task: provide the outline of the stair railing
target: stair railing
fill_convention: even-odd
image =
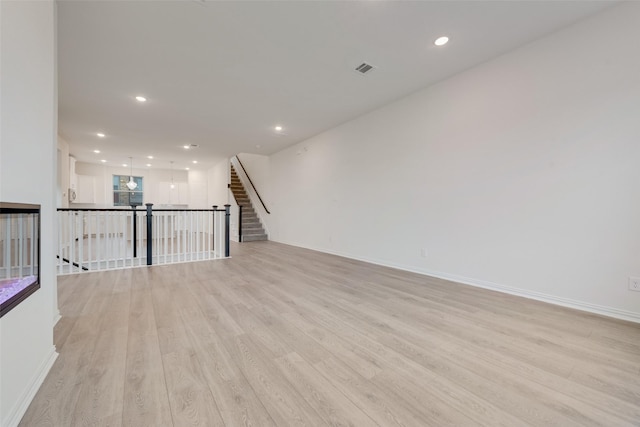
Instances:
[[[264,209],[267,214],[270,214],[270,212],[267,208],[259,193],[249,175],[246,169],[242,163],[238,155],[234,156],[238,163],[241,167],[244,173],[256,194]]]
[[[230,256],[229,236],[230,222],[230,204],[219,209],[216,204],[210,209],[153,209],[153,204],[147,202],[146,209],[139,210],[134,206],[129,209],[57,208],[58,224],[58,248],[56,268],[59,275],[86,271],[92,271],[225,258]]]

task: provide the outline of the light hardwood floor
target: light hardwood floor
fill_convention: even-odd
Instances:
[[[20,426],[240,426],[341,425],[364,426],[593,426],[640,426],[640,325],[619,321],[494,292],[270,242],[256,242],[233,246],[233,259],[64,276],[59,278],[59,303],[63,317],[55,328],[55,342],[60,355],[23,419]]]

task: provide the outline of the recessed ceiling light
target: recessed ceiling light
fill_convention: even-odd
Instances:
[[[149,163],[145,165],[148,167],[151,167],[153,165]]]
[[[96,134],[98,137],[103,138],[106,136],[104,133],[100,133],[100,132]]]
[[[93,150],[94,153],[99,154],[100,152],[100,150],[95,149],[97,150]]]
[[[122,164],[123,167],[127,167],[129,165],[125,163],[126,164]]]
[[[186,167],[185,170],[190,170],[190,168],[188,167]]]
[[[186,149],[190,149],[190,145],[184,145],[183,148]]]
[[[193,160],[192,162],[193,164],[197,164],[199,162],[197,160]]]
[[[446,44],[449,40],[450,39],[446,36],[441,36],[434,41],[434,44],[437,46],[442,46]]]
[[[278,132],[283,130],[283,127],[278,125],[279,126],[276,126],[274,127],[275,131],[279,131]]]
[[[146,102],[147,100],[147,98],[143,96],[139,96],[141,95],[135,97],[135,99],[139,102]]]
[[[103,159],[99,161],[103,162],[101,163],[105,163],[108,161],[104,159]]]
[[[151,155],[147,156],[148,159],[152,159],[155,158]]]

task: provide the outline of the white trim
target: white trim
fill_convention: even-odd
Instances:
[[[60,319],[62,318],[61,314],[59,310],[56,310],[55,314],[54,315],[53,322],[53,326],[55,327]]]
[[[373,264],[397,269],[438,278],[472,286],[496,291],[574,309],[632,322],[636,323],[640,323],[640,313],[631,311],[623,310],[612,307],[598,305],[586,302],[513,287],[479,279],[470,278],[453,274],[401,265],[394,264],[379,260],[356,256],[339,252],[292,243],[281,241],[277,241],[272,239],[272,241],[330,254],[356,260]]]
[[[14,407],[3,421],[1,425],[7,427],[17,427],[29,406],[46,377],[58,356],[54,345],[52,346],[50,352],[45,358],[24,392]]]

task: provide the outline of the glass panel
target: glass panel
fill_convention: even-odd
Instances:
[[[0,203],[0,316],[2,316],[39,287],[39,206],[22,204]]]
[[[143,177],[135,176],[133,178],[134,182],[136,182],[137,186],[134,191],[130,191],[126,185],[130,179],[130,175],[113,175],[113,206],[129,206],[133,205],[140,206],[143,202]]]
[[[130,205],[135,205],[137,206],[142,205],[143,201],[143,193],[141,192],[132,192],[134,193],[130,193],[129,201]]]
[[[130,179],[130,175],[113,175],[113,191],[130,191],[126,185]],[[136,182],[137,186],[135,191],[143,191],[143,177],[135,176],[133,178],[134,182]]]
[[[134,205],[139,206],[143,204],[143,192],[118,191],[114,191],[113,196],[114,194],[113,202],[114,206],[129,206]]]
[[[113,205],[116,206],[128,206],[129,197],[128,193],[114,191],[113,196]]]

